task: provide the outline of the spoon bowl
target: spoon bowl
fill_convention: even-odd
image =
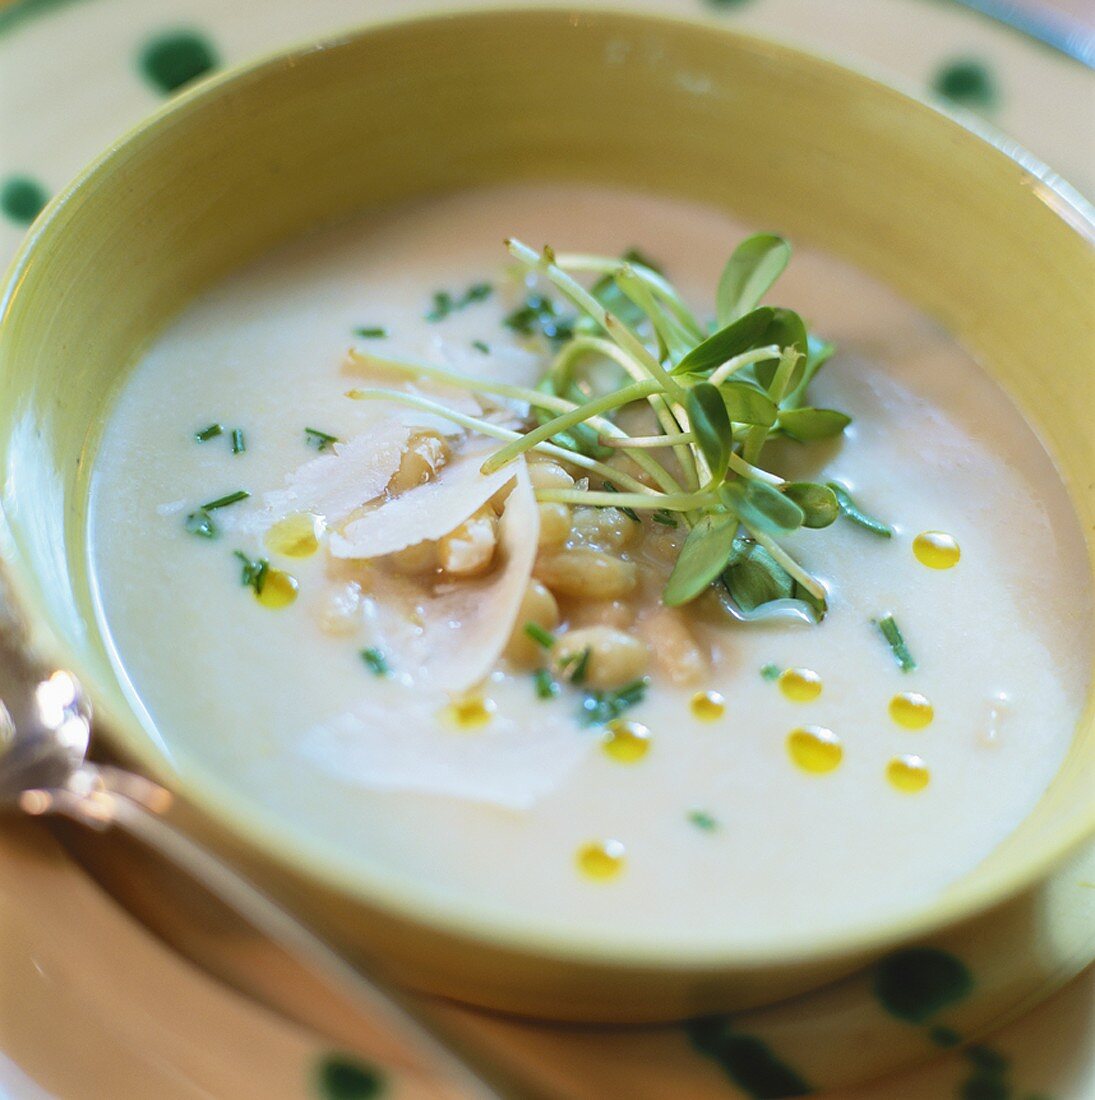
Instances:
[[[68,672],[58,669],[43,675],[29,663],[14,622],[9,621],[0,632],[0,812],[29,808],[42,799],[41,792],[67,787],[84,770],[91,736],[91,708],[76,678]]]

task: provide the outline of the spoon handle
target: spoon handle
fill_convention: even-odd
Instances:
[[[84,764],[64,787],[28,792],[22,807],[33,815],[58,814],[99,830],[117,827],[150,848],[229,907],[255,929],[324,981],[326,987],[397,1039],[413,1045],[413,1052],[425,1055],[434,1074],[438,1094],[478,1100],[496,1100],[517,1094],[512,1083],[499,1081],[500,1073],[485,1058],[445,1035],[417,1008],[409,1008],[409,999],[384,982],[360,972],[320,938],[238,872],[160,816],[157,798],[169,805],[172,795],[142,778],[112,767]]]

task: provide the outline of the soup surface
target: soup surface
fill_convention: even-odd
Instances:
[[[103,623],[145,721],[184,774],[213,772],[249,805],[352,874],[366,868],[500,918],[583,931],[612,940],[759,941],[861,923],[929,900],[981,861],[1029,813],[1065,756],[1086,687],[1091,608],[1080,533],[1049,459],[1010,402],[948,337],[885,289],[831,258],[800,249],[769,299],[799,311],[838,351],[811,386],[812,405],[846,410],[853,423],[827,440],[770,442],[762,465],[787,479],[840,484],[891,536],[842,516],[825,530],[798,530],[783,542],[828,590],[828,613],[818,625],[787,617],[736,623],[702,600],[679,610],[660,607],[661,560],[684,539],[684,517],[535,503],[531,494],[590,474],[567,464],[517,461],[482,490],[479,462],[502,444],[402,403],[349,399],[346,392],[390,385],[501,425],[529,424],[527,407],[391,373],[370,355],[440,365],[465,375],[535,386],[552,355],[538,315],[526,326],[530,286],[508,259],[504,237],[615,257],[636,246],[660,265],[706,322],[725,258],[747,231],[720,212],[648,196],[553,184],[464,193],[385,211],[293,243],[212,289],[165,332],[126,380],[104,432],[92,489],[91,545]],[[523,600],[532,569],[557,609],[543,616]],[[392,482],[411,448],[422,460],[405,486]]]

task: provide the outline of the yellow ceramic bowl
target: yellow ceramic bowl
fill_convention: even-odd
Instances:
[[[983,139],[961,122],[827,61],[709,27],[643,17],[536,10],[459,15],[387,24],[249,66],[181,96],[99,159],[41,218],[7,279],[0,332],[0,546],[15,602],[30,625],[33,649],[80,674],[98,706],[100,735],[181,795],[204,837],[229,848],[272,888],[284,893],[350,951],[378,952],[405,983],[500,1009],[561,1018],[653,1020],[760,1002],[808,988],[883,952],[964,920],[987,919],[1003,900],[1032,887],[1091,832],[1095,810],[1095,728],[1090,703],[1063,771],[1031,817],[984,865],[930,906],[823,940],[800,938],[759,955],[725,950],[625,949],[604,942],[547,936],[534,922],[489,920],[474,903],[421,894],[367,865],[349,877],[257,805],[248,804],[196,761],[170,760],[142,726],[94,625],[85,534],[88,473],[111,396],[140,352],[186,303],[213,281],[286,237],[371,204],[504,180],[564,177],[650,190],[707,202],[852,260],[933,314],[979,357],[1024,410],[1055,457],[1095,554],[1095,436],[1092,432],[1095,274],[1090,213],[1044,169]],[[1085,959],[1052,962],[1077,969]]]

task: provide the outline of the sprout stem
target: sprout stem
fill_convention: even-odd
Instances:
[[[670,447],[683,443],[695,443],[695,436],[691,433],[684,433],[675,437],[666,435],[644,436],[626,436],[620,437],[604,435],[600,439],[601,444],[607,447],[621,449],[656,449]]]
[[[747,526],[751,536],[759,543],[786,572],[797,581],[816,599],[824,602],[827,597],[826,589],[775,541],[763,533]]]
[[[730,376],[743,368],[756,363],[781,358],[781,349],[776,345],[770,345],[765,347],[748,351],[732,358],[717,368],[707,379],[710,384],[718,386]]]
[[[649,379],[642,382],[637,382],[589,401],[531,430],[490,456],[482,465],[482,473],[488,474],[500,468],[531,447],[588,420],[592,416],[646,397],[658,390],[659,386],[655,380]]]
[[[683,512],[714,503],[710,492],[670,494],[650,493],[645,494],[606,492],[577,489],[537,489],[536,494],[537,501],[576,504],[584,504],[597,507],[628,507],[637,509],[678,511]]]
[[[381,356],[352,350],[349,354],[350,361],[357,367],[367,368],[371,366],[403,374],[434,379],[444,384],[478,393],[488,393],[524,402],[531,406],[562,413],[571,412],[583,406],[573,401],[543,391],[467,376],[441,368],[416,362],[395,360]],[[664,492],[680,491],[681,487],[662,465],[649,456],[638,454],[632,456],[634,461],[657,481]],[[613,445],[626,450],[630,447],[628,435],[609,420],[601,416],[591,415],[589,419],[590,426],[614,439]],[[618,349],[604,341],[598,341],[614,351]]]
[[[390,390],[376,388],[351,390],[345,395],[354,400],[388,400],[427,412],[448,420],[465,428],[491,437],[509,441],[524,439],[523,434],[479,418],[460,413],[434,401],[416,395]],[[600,477],[638,493],[654,495],[655,491],[625,472],[582,454],[574,452],[550,443],[545,442],[537,445],[533,449],[597,473]]]
[[[577,358],[580,351],[596,352],[613,360],[635,381],[644,381],[649,378],[648,372],[617,344],[602,338],[588,337],[578,337],[560,351],[549,372],[554,378],[556,391],[568,384],[572,373],[572,359]],[[650,395],[647,399],[664,432],[674,438],[683,434],[663,394],[656,393]],[[689,485],[698,489],[699,481],[692,449],[678,439],[674,446],[674,454]]]
[[[674,288],[664,277],[642,264],[629,260],[627,265],[670,309],[677,318],[690,332],[696,342],[703,340],[706,334]],[[622,266],[620,261],[586,254],[559,254],[554,258],[557,266],[567,271],[584,271],[613,276]]]
[[[505,243],[511,254],[531,268],[540,271],[575,305],[594,319],[616,343],[640,364],[651,377],[659,381],[664,389],[676,400],[683,402],[685,398],[684,391],[676,380],[671,378],[630,328],[603,307],[589,292],[551,260],[550,256],[538,253],[522,242],[512,238]]]
[[[732,470],[744,477],[762,481],[777,488],[782,487],[785,483],[784,479],[747,462],[737,453],[737,452],[731,451],[729,465]]]

